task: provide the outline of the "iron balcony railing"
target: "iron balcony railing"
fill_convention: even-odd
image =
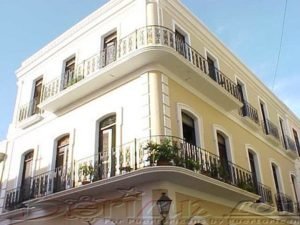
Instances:
[[[283,211],[293,213],[298,213],[298,204],[293,202],[292,198],[289,196],[285,194],[281,193],[277,193],[276,192],[275,197],[277,208],[278,211],[281,212]]]
[[[294,212],[298,215],[300,216],[300,203],[298,202],[297,201],[294,205]]]
[[[10,190],[6,192],[5,207],[6,210],[11,210],[23,207],[24,206],[23,202],[50,194],[58,192],[65,190],[74,186],[71,182],[72,182],[71,177],[71,173],[66,173],[67,169],[62,167],[57,167],[55,170],[46,172],[33,177],[27,182],[20,187],[15,189]]]
[[[222,72],[215,68],[215,75],[211,76],[208,69],[208,64],[205,58],[193,48],[185,42],[179,44],[179,43],[175,41],[175,32],[165,27],[159,26],[148,26],[139,29],[119,40],[117,44],[110,46],[97,54],[85,60],[76,66],[74,72],[71,76],[73,78],[68,87],[100,70],[104,67],[127,55],[135,50],[150,46],[166,46],[176,51],[202,72],[211,78],[221,87],[241,102],[241,96],[236,84]],[[43,90],[42,101],[43,101],[65,89],[64,82],[65,76],[61,76],[43,85]]]
[[[34,99],[28,103],[23,105],[19,108],[18,117],[18,121],[20,122],[34,115],[37,115],[42,113],[42,111],[39,107],[38,109],[39,100]]]
[[[244,100],[244,104],[242,108],[240,108],[239,113],[241,116],[246,117],[247,117],[257,124],[259,125],[260,123],[258,115],[257,109],[256,109],[249,103],[245,101]]]
[[[279,141],[280,141],[280,140],[279,134],[278,127],[269,120],[268,119],[264,119],[266,120],[262,122],[263,128],[263,130],[266,135],[270,135],[272,136]]]
[[[48,194],[62,191],[72,187],[73,183],[72,185],[71,172],[65,167],[58,167],[53,170],[33,177],[32,188],[32,198],[35,198],[47,195]]]
[[[267,186],[259,182],[255,182],[254,180],[255,186],[255,193],[259,195],[261,198],[260,197],[259,202],[267,203],[268,204],[272,205],[273,203],[272,192],[270,188],[270,187]]]
[[[298,155],[297,150],[296,144],[294,140],[290,137],[286,135],[285,136],[285,148],[290,150],[292,151],[297,155]]]
[[[162,162],[157,160],[156,149],[150,147],[155,145],[162,149],[168,149],[161,152],[164,157],[168,156],[169,160],[166,165],[181,167],[188,169],[196,173],[201,174],[240,188],[249,192],[255,193],[261,196],[260,202],[272,203],[272,196],[270,188],[260,183],[253,181],[253,177],[251,172],[229,161],[223,160],[217,156],[205,150],[186,142],[180,138],[168,136],[157,136],[149,138],[138,139],[115,148],[109,149],[103,153],[94,155],[86,158],[74,161],[73,165],[65,168],[59,167],[54,170],[33,177],[26,187],[14,189],[6,192],[5,209],[10,210],[23,206],[22,202],[64,190],[77,187],[84,184],[106,179],[124,174],[147,167],[160,166]],[[166,141],[169,144],[165,145]]]

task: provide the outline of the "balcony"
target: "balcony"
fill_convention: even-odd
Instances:
[[[287,154],[293,158],[297,158],[298,157],[298,153],[295,141],[291,138],[289,136],[285,135],[284,147],[286,148]]]
[[[134,184],[151,182],[157,180],[166,180],[170,179],[174,182],[185,183],[188,185],[200,185],[203,191],[226,198],[230,196],[230,200],[240,201],[242,199],[252,201],[258,200],[268,204],[272,203],[272,196],[270,188],[260,183],[254,184],[251,172],[248,171],[239,166],[228,161],[223,161],[217,156],[205,150],[188,143],[179,138],[166,136],[157,136],[150,139],[138,139],[102,154],[98,154],[78,160],[74,161],[74,167],[70,168],[58,168],[52,171],[46,172],[32,178],[29,186],[15,189],[6,192],[5,207],[6,210],[11,210],[26,206],[26,201],[48,197],[55,197],[56,193],[64,191],[59,197],[77,192],[81,190],[87,192],[105,190],[97,187],[100,185],[108,185],[106,188],[111,190],[108,184],[120,179],[123,186],[127,182],[133,184],[131,179],[135,179]],[[153,156],[153,149],[148,147],[151,145],[161,146],[166,140],[169,144],[163,155],[171,155],[171,160],[163,163]]]
[[[39,108],[38,107],[39,101],[38,101],[34,99],[28,103],[23,105],[19,108],[18,117],[18,126],[21,128],[25,128],[41,120],[42,118],[41,114],[44,111]]]
[[[177,48],[175,38],[175,33],[171,30],[167,28],[159,26],[148,26],[139,29],[125,37],[119,40],[115,46],[111,46],[98,54],[91,57],[85,60],[76,66],[73,74],[67,76],[64,74],[45,84],[43,88],[42,103],[39,105],[42,109],[55,112],[79,99],[96,91],[108,84],[118,79],[124,75],[150,64],[159,64],[171,72],[175,74],[181,79],[187,81],[197,90],[201,92],[210,99],[227,110],[232,110],[242,106],[241,97],[236,85],[233,81],[220,71],[216,69],[214,78],[209,75],[207,60],[194,49],[185,42],[182,48]],[[65,80],[68,76],[67,86]]]
[[[297,214],[299,215],[299,203],[294,203],[291,197],[282,193],[276,193],[275,196],[276,201],[277,209],[279,212],[285,212]]]
[[[267,186],[259,182],[257,182],[255,189],[255,193],[259,195],[260,196],[262,197],[259,200],[259,202],[269,204],[267,205],[272,205],[273,203],[272,193],[270,188]]]
[[[244,105],[239,111],[239,115],[243,117],[245,122],[252,127],[256,129],[260,127],[260,123],[258,115],[257,109],[256,109],[249,103],[245,101],[244,104]]]
[[[267,136],[267,137],[273,144],[278,145],[280,144],[280,140],[279,133],[277,126],[267,119],[265,119],[265,122],[262,122],[263,131]]]

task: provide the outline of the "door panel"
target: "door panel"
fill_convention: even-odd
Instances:
[[[56,192],[58,192],[66,189],[67,175],[68,152],[69,150],[69,135],[65,136],[59,140],[58,141],[56,155],[55,174],[53,191]]]
[[[99,162],[99,166],[98,171],[99,179],[104,179],[115,175],[115,136],[116,128],[115,123],[116,119],[115,116],[111,116],[100,123],[99,132],[99,156],[98,158]]]
[[[31,186],[33,165],[33,151],[26,154],[24,160],[23,172],[21,186],[21,194],[20,192],[21,200],[24,201],[29,200],[31,196]]]

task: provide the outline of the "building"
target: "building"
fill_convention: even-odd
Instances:
[[[300,190],[299,163],[300,147],[299,142],[300,120],[269,90],[219,41],[178,0],[110,0],[103,6],[22,63],[17,75],[18,90],[13,120],[6,140],[0,144],[2,154],[1,171],[1,207],[0,224],[140,224],[215,224],[266,223],[287,224],[299,222],[299,206]],[[166,198],[166,194],[172,201],[168,214],[161,215],[156,203],[160,197]]]

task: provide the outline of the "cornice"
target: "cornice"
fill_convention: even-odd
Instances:
[[[106,20],[109,19],[112,14],[116,14],[120,11],[124,10],[128,5],[137,0],[111,0],[106,3],[98,9],[73,26],[55,39],[42,48],[30,57],[23,61],[20,68],[16,70],[17,77],[21,76],[27,72],[35,66],[39,64],[43,61],[74,40],[78,38],[95,27],[96,26]]]
[[[190,31],[192,31],[198,39],[210,44],[220,53],[224,55],[222,61],[227,63],[232,68],[237,68],[243,73],[238,75],[249,82],[246,84],[249,85],[255,90],[259,93],[263,93],[264,97],[270,105],[279,111],[279,110],[283,113],[288,113],[290,118],[300,127],[300,120],[294,112],[281,100],[250,70],[238,57],[233,54],[231,50],[227,48],[225,44],[220,40],[210,31],[206,25],[201,22],[199,18],[194,15],[181,1],[167,0],[161,0],[161,4],[164,8],[167,11],[174,15],[174,12],[177,17],[181,18],[181,22],[187,21],[189,22],[184,25],[190,28]],[[202,38],[203,35],[206,38]]]

